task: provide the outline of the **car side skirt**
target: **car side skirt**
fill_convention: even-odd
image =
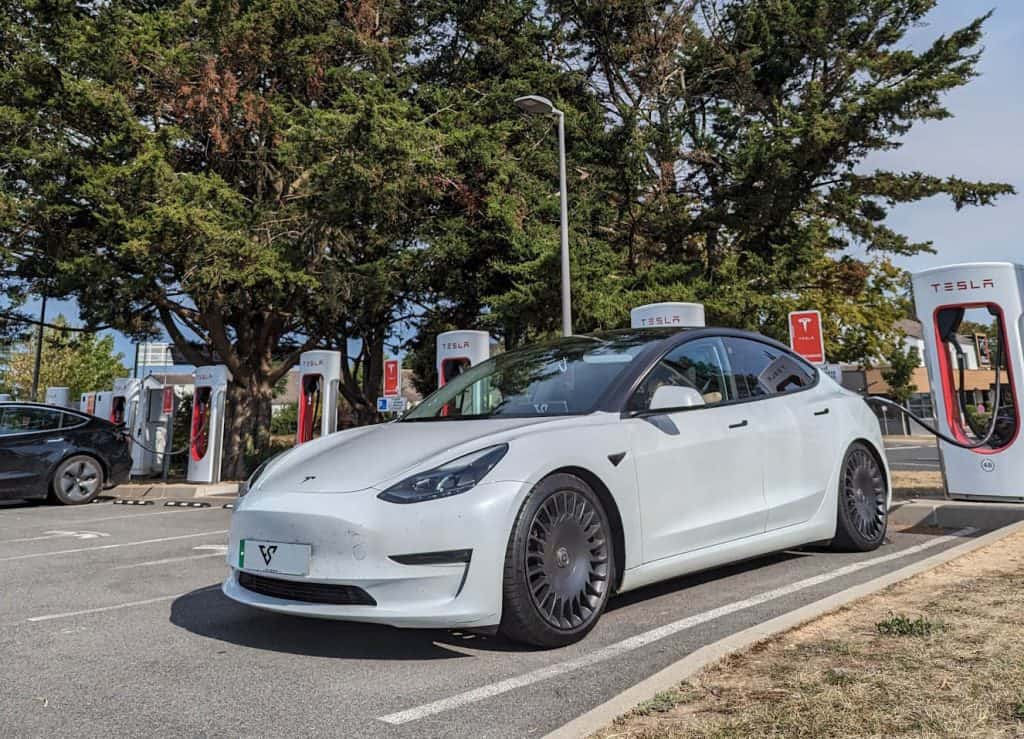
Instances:
[[[834,510],[831,516],[818,515],[806,523],[748,537],[654,561],[625,571],[622,583],[617,591],[621,593],[669,579],[770,554],[775,552],[832,538],[836,532]]]

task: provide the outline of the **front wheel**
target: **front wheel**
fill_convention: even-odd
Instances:
[[[530,494],[519,513],[508,544],[504,571],[503,608],[500,630],[507,638],[541,647],[559,647],[578,641],[594,627],[605,607],[610,595],[615,567],[609,520],[599,498],[583,480],[570,474],[557,474],[542,480]]]
[[[52,482],[51,491],[51,500],[67,505],[73,505],[89,503],[99,495],[103,488],[104,476],[102,467],[96,459],[85,455],[75,455],[65,460],[58,466]]]
[[[848,450],[843,461],[839,481],[836,535],[831,548],[840,551],[866,552],[878,548],[884,540],[887,526],[887,490],[882,466],[871,449],[861,442],[855,442]]]

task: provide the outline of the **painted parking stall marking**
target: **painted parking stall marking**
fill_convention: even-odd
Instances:
[[[33,542],[53,539],[58,538],[72,538],[82,540],[86,540],[99,538],[110,537],[109,533],[94,531],[78,531],[51,530],[43,532],[41,536],[29,537],[0,541],[0,545]]]
[[[521,675],[486,685],[439,700],[394,713],[378,717],[380,721],[395,725],[401,725],[487,699],[520,688],[615,658],[670,636],[720,618],[884,563],[910,556],[976,533],[976,528],[965,528],[944,536],[888,554],[864,560],[695,615],[678,620],[607,646],[575,659],[541,668]]]
[[[42,552],[4,557],[0,557],[0,562],[4,562],[45,557],[51,557],[68,554],[73,554],[106,550],[160,543],[200,537],[228,534],[228,529],[219,530],[150,539],[138,541],[62,550],[51,552]]]
[[[202,554],[165,558],[121,565],[111,568],[114,570],[119,570],[153,566],[205,559],[215,557],[224,557],[228,549],[227,545],[201,545],[192,548],[195,551],[207,552]]]
[[[162,596],[131,602],[87,609],[33,617],[26,619],[29,623],[35,623],[100,613],[148,605],[173,600],[188,594],[189,593],[177,593],[177,594]]]

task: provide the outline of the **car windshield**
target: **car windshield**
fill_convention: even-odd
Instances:
[[[452,420],[472,418],[554,416],[587,413],[593,411],[601,396],[626,369],[643,348],[664,336],[660,331],[649,330],[642,332],[625,332],[600,336],[574,336],[553,343],[507,352],[468,369],[452,379],[403,417],[403,421]]]

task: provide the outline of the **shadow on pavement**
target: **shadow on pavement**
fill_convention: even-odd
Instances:
[[[498,635],[452,630],[400,629],[386,626],[292,616],[263,611],[238,604],[224,596],[218,584],[193,591],[178,598],[171,605],[170,621],[175,625],[197,635],[246,647],[303,655],[342,659],[423,660],[463,658],[470,656],[461,649],[515,653],[522,653],[545,650],[510,641]],[[810,555],[802,552],[788,551],[659,583],[613,598],[607,608],[608,612],[723,578]]]
[[[42,506],[46,504],[45,499],[6,499],[0,501],[0,511],[11,509],[17,509],[34,508]]]
[[[688,575],[681,576],[670,580],[643,587],[612,598],[605,610],[610,613],[620,608],[673,593],[710,582],[775,564],[812,555],[807,552],[792,550],[773,554]]]
[[[171,623],[194,634],[245,647],[302,655],[342,659],[368,659],[408,661],[465,658],[466,654],[444,647],[444,642],[455,644],[464,643],[459,635],[434,630],[400,629],[384,626],[283,615],[252,608],[235,603],[222,594],[218,584],[187,593],[172,602],[170,616]],[[472,640],[473,648],[487,648],[481,638]]]

